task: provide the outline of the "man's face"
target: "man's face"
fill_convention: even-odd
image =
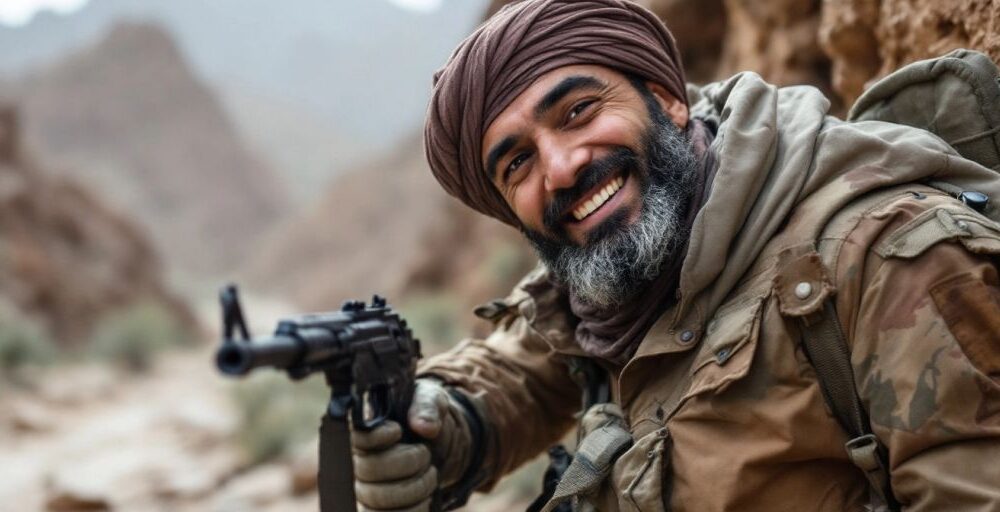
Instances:
[[[492,180],[522,223],[525,234],[557,278],[570,285],[581,298],[596,305],[609,306],[619,303],[640,283],[656,277],[660,265],[684,234],[680,225],[687,205],[695,164],[686,140],[675,125],[685,126],[688,109],[658,86],[634,83],[620,73],[598,66],[579,65],[561,68],[545,74],[521,94],[490,125],[484,137],[482,160]]]

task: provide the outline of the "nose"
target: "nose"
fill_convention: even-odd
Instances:
[[[552,136],[543,138],[538,141],[539,158],[544,170],[546,192],[550,192],[571,187],[576,183],[580,170],[589,162],[589,152],[585,147],[575,144],[563,137]]]

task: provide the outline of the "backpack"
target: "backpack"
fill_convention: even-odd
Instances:
[[[940,57],[912,63],[881,79],[860,96],[847,115],[847,121],[884,121],[921,128],[937,135],[964,157],[1000,173],[1000,68],[985,55],[975,51],[959,49]],[[868,478],[873,510],[899,510],[900,506],[893,496],[889,478],[887,452],[873,433],[866,412],[857,392],[850,360],[850,349],[840,325],[833,301],[828,298],[819,319],[801,323],[804,347],[815,369],[822,394],[834,416],[849,434],[850,439],[845,446],[851,460]],[[941,186],[975,211],[987,214],[990,198],[976,191],[948,190],[948,186]],[[1000,221],[999,209],[989,208],[993,213],[991,220]]]

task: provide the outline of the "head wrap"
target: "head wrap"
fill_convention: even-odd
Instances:
[[[436,73],[424,133],[425,152],[433,174],[445,190],[472,208],[514,226],[520,226],[517,218],[492,183],[483,167],[481,155],[482,138],[490,124],[513,100],[542,75],[557,68],[577,64],[601,65],[660,84],[672,95],[686,104],[685,83],[678,50],[673,38],[664,25],[652,12],[632,2],[620,0],[526,0],[509,4],[488,20],[460,44],[443,68]]]

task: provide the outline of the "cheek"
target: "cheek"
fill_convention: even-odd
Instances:
[[[636,149],[641,143],[641,134],[643,130],[642,124],[636,120],[617,115],[605,114],[595,118],[588,127],[587,138],[590,143],[601,146],[624,146]]]
[[[543,181],[537,177],[533,176],[522,183],[517,187],[509,201],[514,212],[524,225],[529,228],[536,230],[540,230],[542,226],[542,219],[544,211],[546,198]]]

